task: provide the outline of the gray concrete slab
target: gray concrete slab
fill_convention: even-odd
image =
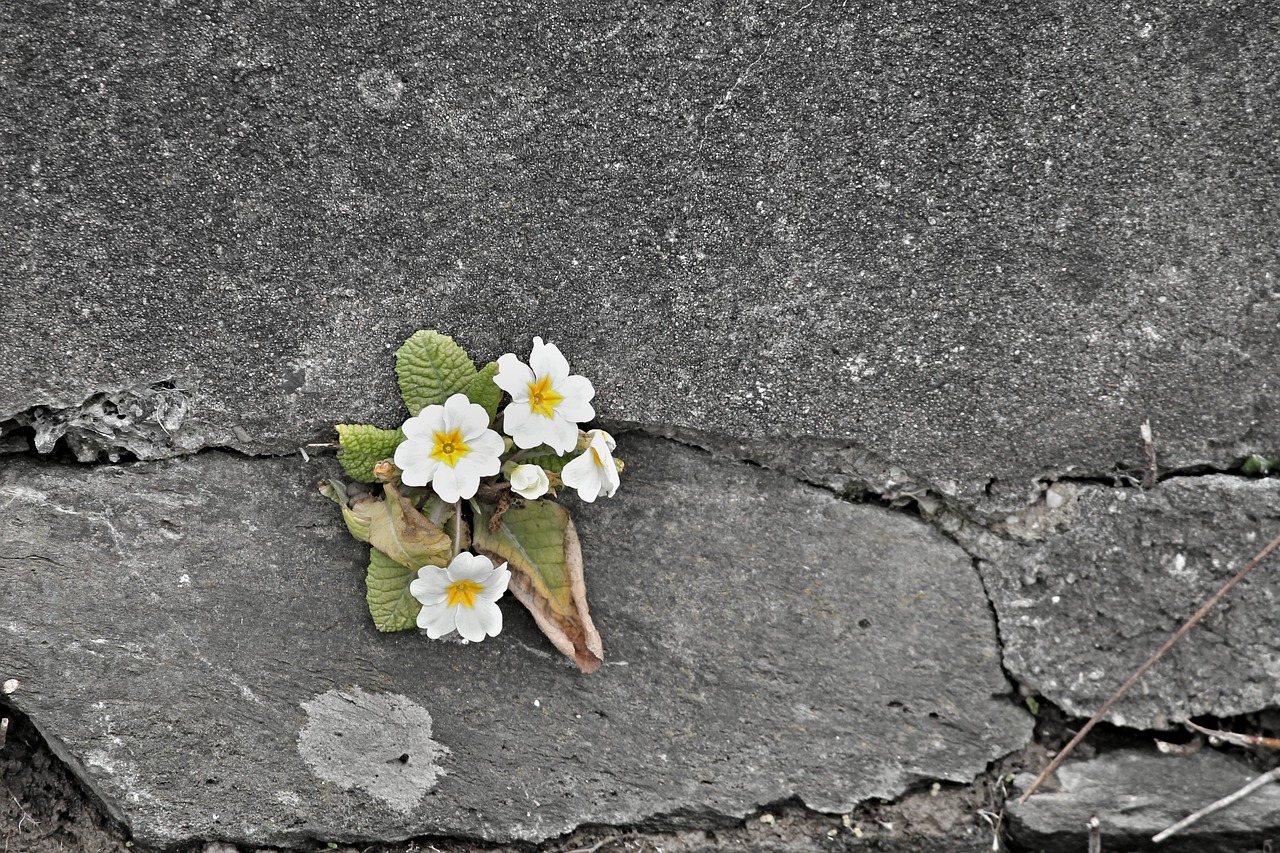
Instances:
[[[505,599],[506,630],[480,646],[433,642],[416,632],[380,636],[368,619],[362,592],[366,550],[348,536],[333,505],[313,491],[316,476],[337,468],[333,460],[251,459],[214,451],[179,460],[118,466],[64,466],[12,458],[1,470],[4,677],[23,682],[11,700],[30,715],[145,844],[220,839],[259,845],[448,835],[500,841],[548,839],[584,823],[694,825],[740,818],[758,807],[795,797],[814,809],[840,813],[869,798],[893,799],[926,779],[966,781],[1029,738],[1029,717],[1006,698],[994,626],[972,560],[919,520],[875,506],[851,504],[776,474],[640,435],[625,435],[618,449],[630,465],[618,496],[576,509],[594,618],[604,637],[606,666],[586,677],[554,651],[515,602]]]
[[[1193,755],[1180,757],[1130,750],[1109,753],[1087,761],[1065,763],[1057,773],[1058,789],[1039,792],[1020,805],[1012,798],[1006,806],[1010,836],[1024,848],[1053,853],[1076,853],[1087,848],[1088,822],[1097,817],[1104,850],[1161,851],[1179,853],[1261,853],[1280,832],[1280,792],[1275,785],[1265,786],[1229,807],[1207,817],[1157,845],[1150,838],[1215,801],[1242,788],[1261,773],[1235,758],[1207,749]],[[1017,794],[1028,787],[1034,776],[1022,773],[1012,786]]]
[[[229,10],[215,4],[71,8],[9,4],[0,14],[8,48],[0,66],[7,97],[3,223],[0,420],[20,415],[50,434],[74,420],[88,455],[161,456],[212,445],[275,453],[327,436],[334,421],[399,422],[389,353],[416,328],[440,328],[486,360],[546,335],[596,382],[602,418],[783,442],[811,434],[877,453],[893,465],[974,498],[1008,489],[1021,500],[1031,479],[1047,471],[1101,472],[1142,463],[1136,427],[1151,418],[1167,465],[1229,465],[1247,453],[1280,448],[1277,150],[1277,19],[1261,5],[1214,11],[1181,0],[1143,9],[1093,2],[984,8],[951,0],[930,3],[679,6],[616,4],[447,2],[429,10],[338,4],[306,13],[281,5]],[[123,426],[100,394],[143,412]]]
[[[1280,530],[1280,480],[1211,475],[1169,479],[1150,491],[1074,483],[1056,483],[1042,502],[1000,528],[1005,538],[985,535],[977,545],[985,557],[979,564],[998,616],[1006,667],[1012,676],[1074,715],[1088,716]],[[1280,589],[1274,555],[1226,597],[1126,695],[1108,716],[1113,723],[1141,728],[1165,728],[1178,718],[1200,715],[1233,716],[1280,705],[1280,646],[1274,630],[1275,605]]]

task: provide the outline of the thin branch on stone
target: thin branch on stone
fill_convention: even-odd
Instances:
[[[1280,749],[1280,739],[1236,733],[1206,728],[1199,725],[1189,720],[1182,720],[1183,724],[1212,738],[1236,745],[1248,747],[1261,746]]]
[[[1237,584],[1255,569],[1268,554],[1280,545],[1280,536],[1277,536],[1248,562],[1237,574],[1220,589],[1154,654],[1111,696],[1039,775],[1018,800],[1020,804],[1024,803],[1056,769],[1086,735],[1108,712],[1115,703],[1178,641],[1193,627]]]
[[[1237,791],[1213,803],[1185,818],[1159,833],[1152,838],[1153,843],[1159,843],[1176,833],[1195,823],[1206,816],[1228,806],[1266,784],[1273,781],[1280,780],[1280,766],[1253,780]]]
[[[998,813],[980,809],[976,813],[985,820],[989,825],[993,834],[993,837],[991,850],[995,853],[999,853],[1001,846],[1001,827],[1004,816],[1003,809]]]

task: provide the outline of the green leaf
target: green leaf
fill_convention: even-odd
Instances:
[[[475,549],[498,561],[505,560],[512,573],[510,590],[529,610],[539,627],[559,650],[574,661],[585,672],[595,672],[604,660],[601,640],[591,620],[587,605],[578,537],[567,510],[552,501],[536,500],[506,511],[491,529],[491,520],[496,508],[472,502],[475,520],[472,536]]]
[[[576,449],[565,455],[559,455],[543,444],[538,449],[547,451],[534,456],[520,459],[518,464],[532,464],[540,466],[547,472],[559,474],[570,461],[580,454]]]
[[[417,575],[417,570],[405,566],[374,547],[371,552],[366,581],[366,598],[371,616],[377,629],[384,632],[398,631],[416,627],[416,619],[422,605],[410,594],[409,585]]]
[[[434,331],[418,331],[397,350],[395,368],[402,396],[411,415],[416,416],[427,406],[443,404],[448,397],[455,393],[463,392],[476,375],[475,365],[465,351],[450,337]]]
[[[1280,457],[1269,459],[1259,454],[1253,454],[1246,459],[1241,468],[1242,473],[1248,476],[1266,476],[1270,473],[1275,472],[1280,473]]]
[[[496,362],[489,362],[477,372],[464,390],[469,399],[473,402],[483,406],[489,415],[491,424],[496,415],[497,409],[501,400],[502,390],[492,381],[498,372],[498,366]]]
[[[400,429],[388,430],[361,424],[338,424],[336,428],[341,446],[337,457],[347,475],[353,479],[369,483],[376,482],[373,472],[374,464],[384,459],[392,458],[398,445],[405,439]]]
[[[453,557],[453,543],[451,537],[418,510],[409,499],[401,495],[393,484],[388,483],[383,485],[387,499],[367,505],[370,516],[368,541],[375,548],[405,567],[415,570],[425,565],[447,566]]]

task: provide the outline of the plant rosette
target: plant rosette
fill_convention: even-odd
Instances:
[[[451,337],[432,331],[418,331],[396,351],[395,374],[410,417],[396,430],[357,424],[338,424],[338,461],[357,487],[333,479],[319,482],[320,491],[339,505],[349,533],[372,547],[366,577],[366,598],[375,627],[384,632],[421,628],[432,640],[456,634],[470,643],[499,635],[503,622],[497,600],[508,591],[523,603],[552,643],[584,672],[595,672],[603,662],[602,644],[587,607],[580,543],[568,509],[551,499],[568,487],[587,503],[615,494],[625,465],[613,455],[617,443],[605,430],[580,428],[596,415],[591,404],[595,391],[588,378],[570,373],[569,363],[556,346],[534,337],[528,364],[512,352],[480,368]]]

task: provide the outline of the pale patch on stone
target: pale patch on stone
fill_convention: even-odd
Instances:
[[[398,105],[405,87],[403,80],[392,71],[380,68],[374,68],[361,73],[357,79],[357,84],[362,100],[369,106],[381,111],[391,110]]]
[[[359,788],[398,811],[409,813],[445,772],[438,762],[449,750],[431,739],[433,719],[426,709],[400,694],[368,694],[356,686],[346,690],[331,690],[301,704],[309,719],[298,736],[298,750],[305,762],[317,776],[343,789]]]

